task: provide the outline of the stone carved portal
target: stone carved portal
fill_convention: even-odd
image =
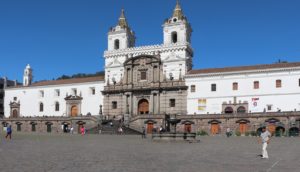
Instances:
[[[143,99],[139,101],[138,106],[138,110],[139,114],[148,114],[149,112],[149,104],[148,100],[144,99]]]
[[[113,85],[109,85],[104,86],[104,91],[101,92],[104,95],[103,115],[111,119],[114,117],[122,116],[126,116],[129,118],[134,116],[147,114],[148,115],[171,114],[184,114],[186,107],[186,91],[188,88],[185,84],[184,80],[178,79],[169,79],[166,73],[163,70],[163,63],[161,60],[159,55],[155,56],[149,55],[141,55],[129,58],[124,63],[124,69],[120,73],[121,79]],[[176,107],[170,107],[169,105],[169,99],[176,99]],[[113,103],[117,102],[117,108],[114,108]]]
[[[74,95],[76,96],[68,96],[65,98],[66,102],[67,112],[67,116],[73,117],[77,117],[78,116],[81,114],[81,105],[82,97],[78,96]]]
[[[18,118],[20,115],[20,103],[18,102],[10,102],[10,117],[13,118]]]
[[[13,118],[17,118],[18,116],[18,110],[16,109],[14,109],[12,115]]]

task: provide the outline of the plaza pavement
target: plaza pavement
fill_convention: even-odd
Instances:
[[[200,143],[189,143],[179,142],[175,143],[161,142],[153,142],[147,139],[142,140],[140,136],[97,135],[85,135],[87,136],[73,135],[37,134],[14,134],[12,140],[4,140],[3,134],[0,139],[0,171],[3,172],[197,172],[300,172],[300,137],[290,138],[274,138],[268,148],[270,159],[260,159],[259,155],[261,148],[257,143],[257,138],[253,137],[235,137],[227,138],[223,136],[205,137],[200,137]]]

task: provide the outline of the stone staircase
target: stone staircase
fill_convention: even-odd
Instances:
[[[123,123],[120,123],[119,120],[106,120],[108,121],[103,121],[101,125],[91,128],[86,131],[87,134],[100,134],[99,129],[101,129],[101,134],[119,134],[118,131],[119,127],[122,126],[123,132],[123,134],[128,135],[140,135],[141,133],[141,132],[124,126]],[[110,123],[111,121],[113,125],[111,127]]]

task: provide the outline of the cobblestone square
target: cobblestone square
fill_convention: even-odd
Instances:
[[[148,139],[142,140],[140,136],[97,135],[90,135],[82,136],[78,135],[28,134],[14,134],[12,140],[4,140],[3,134],[0,141],[0,171],[15,172],[75,172],[79,171],[84,172],[142,172],[192,172],[196,171],[225,172],[274,172],[299,172],[300,156],[299,137],[291,138],[274,138],[268,148],[270,159],[260,159],[259,155],[261,149],[257,142],[257,138],[253,137],[235,137],[227,138],[222,136],[210,137],[200,137],[200,143],[172,142],[154,142]]]

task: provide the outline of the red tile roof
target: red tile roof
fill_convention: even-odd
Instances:
[[[104,75],[102,76],[91,77],[79,78],[66,79],[58,80],[54,80],[42,81],[34,83],[33,83],[29,86],[28,87],[42,86],[53,85],[58,85],[69,84],[80,83],[93,82],[100,81],[104,81]],[[24,87],[26,86],[18,86],[14,87],[9,87],[11,88],[15,88]]]
[[[201,74],[218,73],[233,72],[246,71],[257,70],[272,69],[287,68],[296,67],[300,67],[300,62],[295,62],[293,63],[285,63],[267,64],[262,65],[244,66],[231,67],[219,68],[211,68],[205,69],[192,70],[187,74]]]

